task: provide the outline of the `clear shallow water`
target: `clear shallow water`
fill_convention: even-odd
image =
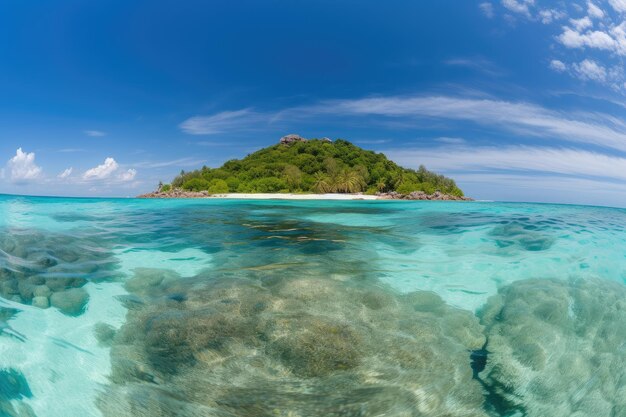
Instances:
[[[487,416],[626,416],[626,211],[621,209],[531,204],[403,202],[89,200],[0,196],[0,416]]]

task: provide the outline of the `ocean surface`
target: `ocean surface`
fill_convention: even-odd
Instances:
[[[626,417],[626,209],[535,204],[368,201],[283,201],[80,199],[0,196],[0,417],[173,416],[531,416]]]

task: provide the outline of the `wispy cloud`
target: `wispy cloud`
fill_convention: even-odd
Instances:
[[[313,105],[289,108],[276,112],[255,112],[252,118],[259,129],[266,128],[272,123],[316,120],[322,118],[327,122],[340,118],[339,123],[362,126],[365,118],[367,123],[376,123],[385,122],[403,129],[420,128],[424,119],[470,122],[490,128],[492,132],[507,132],[528,138],[542,138],[595,145],[602,147],[626,151],[626,124],[618,118],[600,113],[573,112],[557,111],[531,103],[502,100],[484,95],[477,94],[473,97],[463,97],[439,95],[433,96],[388,96],[354,99],[322,101]],[[237,132],[249,130],[250,121],[245,112],[236,117],[237,123],[233,122],[231,117],[227,117],[228,123],[221,123],[219,128],[224,131]],[[580,67],[581,72],[586,71],[586,76],[603,76],[599,73],[594,75],[591,66]],[[223,116],[215,119],[211,116],[211,120],[224,120]],[[214,131],[207,128],[203,132]]]
[[[87,130],[83,131],[83,133],[91,137],[101,137],[106,136],[106,132],[98,130]]]
[[[183,167],[194,166],[198,166],[206,162],[206,160],[197,158],[188,157],[186,158],[181,158],[173,160],[165,161],[147,161],[139,162],[132,165],[141,168],[161,168],[174,166]]]
[[[446,60],[444,63],[449,66],[465,68],[484,73],[485,74],[493,76],[501,76],[503,73],[501,69],[491,61],[481,57],[469,57],[465,58],[455,58]]]
[[[212,115],[202,116],[194,116],[182,122],[179,127],[186,133],[194,135],[211,135],[233,130],[234,127],[240,130],[246,130],[254,127],[254,124],[261,122],[267,123],[267,119],[260,114],[255,112],[250,109],[240,109],[242,110],[220,112]]]
[[[197,141],[193,142],[189,142],[190,145],[193,145],[207,147],[219,147],[228,146],[239,145],[230,142],[210,141]]]
[[[466,143],[465,139],[458,137],[439,137],[434,140],[438,142],[446,144],[453,144],[457,145]]]
[[[496,129],[526,136],[559,139],[565,141],[590,144],[622,150],[626,150],[626,129],[623,123],[610,116],[596,113],[579,113],[571,114],[552,110],[534,104],[523,102],[514,102],[487,98],[483,99],[443,96],[397,97],[399,96],[329,101],[313,106],[283,111],[280,117],[286,118],[307,115],[377,116],[396,119],[414,120],[413,124],[417,127],[416,121],[421,118],[430,118],[471,122]]]
[[[69,177],[72,173],[74,168],[70,167],[61,172],[57,177],[60,179],[65,179]]]
[[[486,17],[490,19],[494,17],[495,16],[494,7],[492,3],[490,2],[484,2],[479,4],[479,7],[482,12]]]
[[[591,202],[595,205],[624,206],[624,201],[622,196],[626,194],[626,184],[620,181],[616,182],[601,180],[564,176],[518,173],[475,172],[456,175],[457,181],[468,194],[474,197],[479,198],[513,201],[533,201],[567,203],[587,204]]]
[[[78,148],[66,148],[62,149],[59,149],[58,152],[63,153],[74,153],[83,152],[87,152],[87,150],[86,149]]]
[[[383,144],[392,142],[392,140],[390,139],[361,139],[355,138],[357,139],[350,140],[354,143],[364,145],[370,145]]]
[[[444,172],[478,172],[501,171],[533,172],[537,173],[578,177],[584,177],[617,181],[626,181],[626,158],[576,149],[566,148],[516,146],[500,147],[445,147],[414,150],[390,150],[384,151],[390,158],[402,165],[414,167],[424,164],[431,169]]]

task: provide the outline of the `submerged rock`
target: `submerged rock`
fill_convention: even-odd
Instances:
[[[112,384],[101,397],[99,405],[106,416],[205,416],[380,416],[484,416],[482,387],[473,377],[468,352],[481,348],[485,342],[481,327],[473,314],[448,307],[436,294],[422,292],[400,295],[374,281],[289,276],[277,271],[265,274],[262,279],[200,277],[174,280],[160,272],[143,270],[127,285],[146,301],[128,312],[127,322],[114,336],[112,351]]]
[[[100,281],[110,279],[110,273],[115,267],[115,261],[110,251],[102,250],[109,245],[106,241],[86,236],[82,236],[35,232],[16,229],[0,229],[0,296],[19,303],[30,304],[36,307],[47,308],[54,293],[64,292],[69,289],[83,287],[90,280]],[[69,309],[61,310],[68,314],[80,314],[81,310]],[[73,292],[75,297],[80,292]],[[59,302],[59,296],[54,298]]]
[[[33,306],[44,309],[48,308],[50,306],[49,299],[46,297],[41,296],[37,296],[33,298],[32,303]]]
[[[489,354],[485,370],[480,375],[491,391],[502,414],[511,416],[515,412],[531,417],[548,416],[601,417],[626,416],[626,380],[624,368],[626,361],[626,287],[619,283],[596,279],[567,281],[551,280],[527,280],[517,282],[501,289],[498,295],[491,298],[481,313],[482,323],[486,326],[489,340],[487,348]]]
[[[86,307],[89,297],[88,293],[82,288],[73,288],[62,291],[56,292],[50,296],[50,304],[68,315],[80,315]]]

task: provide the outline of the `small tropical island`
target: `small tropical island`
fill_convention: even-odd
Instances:
[[[451,178],[429,171],[423,165],[417,170],[404,168],[391,161],[383,154],[363,149],[343,139],[332,140],[328,138],[306,139],[294,133],[281,138],[279,143],[259,150],[240,160],[236,159],[230,160],[217,169],[204,166],[200,169],[188,172],[183,171],[168,184],[160,183],[156,191],[139,196],[139,198],[271,198],[315,199],[319,198],[348,199],[388,199],[470,201]]]

